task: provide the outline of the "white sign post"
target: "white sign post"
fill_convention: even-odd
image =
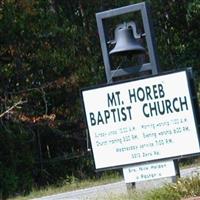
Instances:
[[[159,159],[173,159],[182,156],[196,154],[200,152],[200,148],[193,107],[190,94],[187,71],[178,72],[160,75],[138,80],[103,86],[101,87],[84,90],[82,92],[83,101],[92,148],[96,169],[100,169],[118,167],[150,161],[155,161]]]

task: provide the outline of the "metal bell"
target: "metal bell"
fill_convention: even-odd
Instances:
[[[109,53],[111,55],[121,55],[136,54],[140,54],[145,52],[145,50],[143,46],[137,41],[135,37],[139,38],[139,37],[136,32],[135,27],[136,29],[135,24],[130,24],[132,25],[126,24],[120,24],[115,30],[115,42],[113,43],[116,43],[114,47]]]

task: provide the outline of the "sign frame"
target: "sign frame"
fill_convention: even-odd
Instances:
[[[159,74],[142,77],[131,79],[116,82],[107,84],[103,84],[84,88],[80,90],[81,93],[82,105],[84,112],[85,119],[87,127],[89,134],[90,143],[92,144],[89,126],[88,124],[85,106],[83,93],[86,91],[100,88],[109,87],[109,86],[132,82],[140,80],[153,78],[156,77],[161,77],[170,74],[182,72],[185,72],[186,74],[187,83],[190,101],[191,103],[191,111],[194,119],[195,127],[197,135],[199,147],[199,151],[198,152],[184,155],[180,155],[150,160],[133,163],[128,163],[121,165],[109,166],[107,167],[97,168],[95,161],[95,157],[94,152],[92,147],[92,154],[96,171],[100,171],[108,169],[115,169],[130,166],[128,165],[132,166],[135,164],[142,164],[147,162],[151,162],[164,160],[175,159],[188,158],[186,157],[196,156],[200,155],[200,139],[198,123],[199,123],[199,116],[198,109],[194,109],[197,108],[197,99],[193,81],[192,72],[191,68],[187,68],[187,69],[176,70],[172,70],[167,72],[164,72]]]

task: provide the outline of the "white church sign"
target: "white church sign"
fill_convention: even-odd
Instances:
[[[173,159],[182,156],[200,153],[200,149],[197,129],[195,120],[193,104],[190,93],[190,86],[187,71],[182,71],[154,76],[148,78],[123,82],[82,90],[82,96],[92,148],[96,169],[100,169],[117,167],[162,159]]]

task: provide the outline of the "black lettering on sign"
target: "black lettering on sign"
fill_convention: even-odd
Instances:
[[[168,114],[172,113],[185,111],[189,109],[188,106],[188,104],[186,96],[182,97],[176,97],[172,99],[166,99],[161,101],[157,101],[146,103],[144,103],[143,108],[143,113],[145,117],[151,117],[155,116]]]
[[[115,91],[117,92],[112,92],[110,95],[108,92],[107,97],[108,107],[120,105],[121,104],[120,97],[120,91]]]
[[[141,87],[130,89],[128,90],[129,94],[129,99],[130,103],[137,102],[139,101],[142,102],[146,100],[150,100],[162,98],[166,95],[165,94],[164,89],[162,84],[157,84],[150,86]]]
[[[96,113],[92,112],[89,113],[89,117],[91,126],[107,124],[108,123],[115,123],[123,121],[132,120],[132,107],[130,106],[126,106],[128,107],[113,108],[109,110],[97,111]]]

